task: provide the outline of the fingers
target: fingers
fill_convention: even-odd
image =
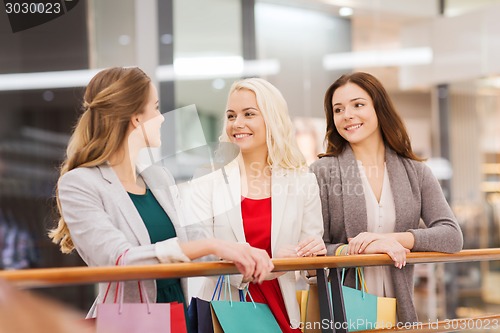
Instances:
[[[297,247],[297,255],[300,256],[306,256],[321,255],[326,254],[326,247],[322,239],[318,237],[310,237],[300,243]]]
[[[365,253],[384,253],[390,256],[391,260],[393,261],[396,268],[402,269],[406,264],[406,254],[410,252],[407,248],[403,247],[399,242],[394,239],[390,238],[383,238],[372,242],[366,249]]]
[[[275,254],[273,254],[273,257],[276,258],[294,258],[298,257],[297,251],[297,247],[295,247],[290,245],[286,245],[288,246],[284,246],[277,250]]]
[[[303,256],[314,246],[314,238],[312,237],[308,237],[300,242],[295,249],[298,257]]]
[[[368,232],[359,233],[356,237],[348,239],[349,245],[349,249],[348,254],[351,255],[363,253],[366,249],[372,242],[376,240],[381,239],[382,236],[379,234]]]
[[[405,266],[406,266],[406,254],[408,250],[402,246],[398,243],[397,245],[393,246],[391,250],[387,251],[387,253],[391,258],[394,262],[395,267],[401,269]]]
[[[253,279],[252,281],[260,284],[265,280],[274,267],[271,260],[266,251],[259,249],[253,248],[253,257],[256,263],[255,270],[253,275]]]
[[[252,256],[251,251],[252,248],[247,244],[238,244],[236,243],[228,249],[230,254],[228,254],[228,259],[233,261],[240,272],[243,276],[243,281],[248,282],[253,280],[253,276],[256,268],[256,262]]]

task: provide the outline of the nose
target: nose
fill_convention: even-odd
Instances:
[[[238,128],[244,128],[244,119],[242,117],[236,116],[233,123],[233,127]]]
[[[344,118],[347,119],[352,119],[353,117],[353,111],[350,109],[352,108],[346,107],[344,111]]]

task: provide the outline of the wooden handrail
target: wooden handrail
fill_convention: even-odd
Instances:
[[[119,267],[115,266],[103,267],[79,267],[51,268],[5,271],[0,271],[0,278],[10,281],[18,286],[28,288],[54,286],[128,280],[166,278],[204,276],[227,274],[233,274],[238,272],[234,264],[227,262],[196,262],[194,263],[183,263],[129,266]],[[392,261],[387,254],[368,254],[351,256],[272,259],[275,266],[274,271],[284,271],[313,269],[364,266],[391,265]],[[407,255],[407,264],[447,262],[481,261],[500,260],[500,248],[465,250],[458,253],[451,254],[432,252],[414,252]]]
[[[428,333],[449,332],[470,331],[475,332],[485,330],[493,330],[497,331],[500,327],[500,314],[484,316],[469,318],[450,319],[442,321],[437,321],[425,323],[426,322],[420,323],[408,324],[404,326],[386,329],[378,329],[357,331],[356,333],[390,333],[394,332],[417,333]]]

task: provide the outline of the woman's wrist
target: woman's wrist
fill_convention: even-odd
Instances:
[[[339,256],[346,255],[348,252],[348,244],[343,244],[338,247],[335,252],[335,256]]]

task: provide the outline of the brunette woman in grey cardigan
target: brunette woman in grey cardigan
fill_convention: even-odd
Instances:
[[[451,253],[461,251],[463,243],[462,234],[453,213],[445,199],[439,184],[427,166],[414,154],[404,125],[382,84],[370,74],[358,72],[348,75],[343,75],[327,89],[324,100],[327,123],[327,151],[310,167],[317,177],[320,189],[325,232],[324,237],[328,255],[337,255],[375,253],[386,253],[393,259],[394,266],[365,267],[364,271],[369,292],[379,296],[396,297],[398,322],[418,322],[413,300],[413,266],[406,266],[406,254],[410,251],[435,251]],[[354,270],[350,270],[346,279],[346,285],[354,286]],[[418,227],[421,219],[426,227]]]

